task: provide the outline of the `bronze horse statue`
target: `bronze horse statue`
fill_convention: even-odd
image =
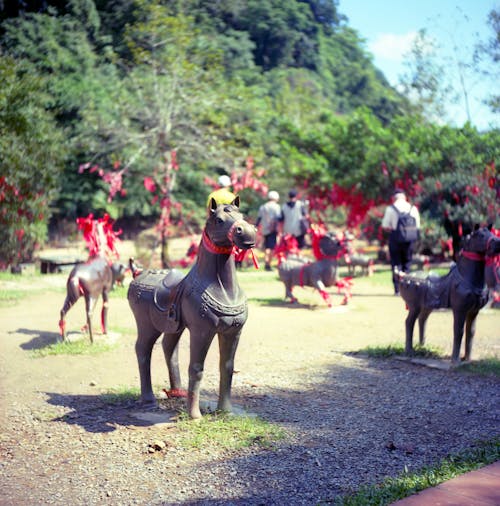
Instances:
[[[182,396],[178,359],[178,342],[185,328],[189,329],[190,341],[189,386],[187,394],[188,414],[193,418],[201,418],[199,403],[201,383],[206,355],[216,333],[218,334],[220,358],[220,376],[218,410],[231,412],[231,401],[230,397],[235,355],[241,333],[247,318],[247,298],[238,283],[233,252],[235,247],[246,250],[255,247],[256,233],[255,227],[244,220],[239,210],[239,196],[230,204],[217,204],[213,197],[209,204],[209,215],[203,231],[196,262],[186,276],[174,269],[169,271],[146,271],[139,274],[131,261],[131,266],[134,278],[129,287],[128,300],[136,321],[138,334],[135,346],[140,375],[141,389],[141,403],[148,405],[157,405],[153,394],[150,370],[152,347],[163,332],[162,346],[169,373],[171,396]]]
[[[485,265],[500,253],[500,238],[495,236],[488,228],[477,226],[471,234],[464,238],[462,249],[458,255],[457,262],[445,276],[435,276],[431,274],[425,277],[421,277],[416,274],[399,273],[400,281],[400,293],[405,302],[409,312],[405,322],[406,337],[405,348],[405,353],[410,356],[413,352],[413,330],[417,318],[419,323],[419,342],[422,346],[425,342],[425,325],[428,317],[434,309],[443,308],[452,308],[454,321],[453,334],[452,363],[456,365],[460,363],[460,350],[465,325],[465,348],[464,361],[470,361],[475,328],[475,321],[479,311],[488,302],[488,289],[485,285]]]
[[[350,295],[348,291],[349,285],[339,280],[338,275],[338,259],[344,253],[345,243],[335,235],[326,231],[323,227],[311,225],[312,248],[316,261],[312,263],[306,259],[294,255],[286,258],[280,262],[278,269],[280,280],[285,284],[285,297],[293,303],[298,301],[293,294],[293,286],[310,286],[317,289],[330,308],[332,305],[331,298],[325,288],[335,286],[348,290],[345,294],[343,303],[346,304]]]
[[[86,330],[88,331],[90,342],[93,343],[92,315],[99,296],[102,296],[103,302],[101,314],[101,325],[103,334],[107,334],[107,320],[109,293],[113,288],[115,282],[121,282],[124,276],[125,266],[117,262],[110,264],[106,258],[101,255],[97,255],[86,262],[75,266],[70,273],[66,284],[67,294],[62,308],[60,312],[59,328],[62,341],[66,341],[66,328],[65,315],[81,296],[85,298],[86,318]]]

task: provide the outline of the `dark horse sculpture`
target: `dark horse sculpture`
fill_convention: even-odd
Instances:
[[[410,356],[413,351],[413,332],[415,321],[419,320],[419,341],[422,346],[425,342],[425,326],[427,318],[434,309],[441,308],[452,308],[454,320],[453,331],[453,346],[451,359],[453,364],[458,364],[462,339],[465,325],[465,349],[464,360],[469,362],[475,330],[475,321],[479,311],[488,302],[488,290],[485,285],[485,266],[494,257],[500,253],[500,238],[495,236],[489,229],[476,227],[474,231],[464,239],[463,247],[458,256],[457,262],[445,276],[434,276],[420,277],[414,274],[399,273],[400,279],[400,293],[406,304],[409,312],[405,322],[406,334],[405,353]]]
[[[110,264],[104,256],[97,255],[86,262],[75,266],[70,273],[67,282],[67,294],[62,308],[60,312],[60,318],[59,325],[61,338],[64,342],[66,338],[66,332],[65,315],[81,296],[85,297],[86,317],[86,328],[89,334],[90,343],[93,343],[92,315],[99,296],[102,295],[103,303],[101,314],[102,333],[107,334],[107,320],[109,293],[112,289],[115,282],[123,280],[125,268],[122,264],[116,263]]]
[[[134,278],[129,287],[128,299],[136,321],[138,333],[136,344],[136,352],[140,374],[142,403],[156,405],[156,400],[152,388],[150,367],[152,348],[159,336],[164,333],[162,344],[169,375],[172,396],[182,396],[178,359],[178,345],[180,337],[186,326],[190,333],[190,353],[188,399],[188,413],[193,418],[200,418],[199,397],[205,359],[214,336],[218,333],[220,357],[220,377],[218,411],[231,411],[231,401],[230,397],[235,355],[242,328],[247,318],[247,298],[237,282],[233,251],[235,247],[247,250],[254,247],[256,238],[255,227],[245,221],[239,210],[239,196],[230,204],[217,204],[213,198],[210,202],[209,214],[202,236],[196,261],[186,276],[174,269],[169,271],[149,271],[139,274],[131,261]]]
[[[312,262],[298,256],[291,256],[281,261],[278,267],[279,276],[285,287],[285,298],[289,299],[292,303],[297,301],[293,294],[293,286],[310,286],[317,289],[330,308],[332,304],[331,299],[325,288],[335,286],[345,290],[343,303],[346,304],[350,295],[349,288],[349,280],[340,281],[338,277],[338,260],[344,251],[344,242],[335,235],[327,232],[323,228],[312,225],[311,229],[312,245],[313,251],[316,261]]]

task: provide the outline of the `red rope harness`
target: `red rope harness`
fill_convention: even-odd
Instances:
[[[473,252],[465,251],[461,250],[461,256],[470,260],[474,261],[478,261],[480,262],[485,261],[485,256],[482,254],[477,253]]]
[[[217,254],[225,254],[230,255],[233,251],[233,246],[225,247],[218,246],[213,243],[207,234],[204,228],[202,235],[202,241],[203,245],[210,253]]]
[[[234,245],[228,247],[224,247],[218,246],[213,243],[204,229],[202,235],[202,241],[203,245],[210,253],[217,254],[224,254],[229,255],[233,254],[238,261],[242,261],[244,258],[248,250],[243,250],[239,248]],[[250,253],[252,256],[253,263],[255,268],[259,269],[258,261],[252,248],[249,249]],[[235,227],[238,222],[234,222],[228,232],[228,238],[232,241],[234,233]]]

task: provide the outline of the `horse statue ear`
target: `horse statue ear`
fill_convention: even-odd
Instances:
[[[232,201],[231,205],[233,205],[238,208],[240,207],[240,199],[239,194],[238,197],[237,195],[233,201]]]
[[[209,208],[212,213],[214,213],[217,207],[217,203],[215,199],[212,197],[210,200]]]

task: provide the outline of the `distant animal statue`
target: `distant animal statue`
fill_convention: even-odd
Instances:
[[[112,289],[115,281],[123,278],[125,266],[118,263],[110,264],[107,259],[102,256],[97,256],[90,259],[86,262],[75,266],[70,273],[67,282],[67,294],[62,308],[60,312],[59,328],[62,341],[66,341],[66,326],[65,317],[70,308],[74,305],[81,296],[85,298],[86,318],[86,330],[88,331],[90,342],[93,343],[92,315],[99,296],[102,296],[103,302],[101,314],[102,333],[107,334],[107,320],[109,293]]]
[[[500,252],[500,238],[496,236],[486,227],[481,228],[477,226],[471,234],[464,238],[462,249],[457,257],[457,262],[445,276],[435,276],[431,274],[424,277],[414,274],[399,273],[400,281],[400,293],[408,309],[408,313],[405,323],[406,336],[405,353],[410,356],[413,352],[413,330],[417,318],[419,323],[419,339],[420,345],[425,344],[425,325],[428,317],[434,309],[443,308],[451,308],[453,313],[453,333],[452,364],[460,363],[460,349],[465,326],[465,351],[463,360],[470,361],[475,330],[475,323],[479,310],[488,302],[488,289],[485,285],[485,271],[486,265],[493,262]]]
[[[367,276],[372,276],[374,267],[374,260],[366,255],[356,254],[351,254],[346,259],[346,263],[348,270],[348,274],[351,276],[355,276],[356,272],[356,268],[359,267],[362,275]]]
[[[85,263],[76,265],[71,271],[67,281],[67,295],[60,313],[59,328],[62,341],[66,340],[66,327],[65,316],[69,310],[82,295],[85,299],[87,321],[86,328],[89,334],[90,343],[93,343],[92,315],[99,296],[102,295],[103,303],[101,314],[101,324],[103,333],[107,335],[107,320],[109,293],[112,289],[115,282],[123,281],[126,268],[117,262],[113,263],[106,258],[110,256],[118,258],[118,253],[116,249],[116,244],[121,231],[113,231],[113,222],[107,214],[96,220],[92,214],[76,219],[78,229],[83,232],[83,237],[89,250],[89,260]]]
[[[191,418],[200,418],[200,388],[206,356],[215,334],[218,334],[220,358],[220,375],[218,411],[231,411],[231,388],[235,355],[242,329],[247,319],[247,299],[237,280],[234,256],[235,248],[249,250],[255,246],[256,230],[254,226],[245,221],[239,210],[239,196],[230,204],[217,204],[213,197],[209,204],[209,216],[204,227],[196,261],[186,276],[174,269],[169,271],[146,271],[140,274],[131,260],[131,267],[134,278],[129,287],[128,300],[136,321],[138,334],[135,346],[139,369],[141,388],[141,402],[146,405],[155,405],[156,401],[152,388],[150,365],[153,346],[161,334],[163,334],[162,346],[169,373],[170,389],[167,394],[171,396],[182,396],[186,394],[181,387],[178,359],[178,342],[185,328],[189,328],[190,340],[189,384],[187,395],[188,413]]]
[[[356,274],[356,270],[359,266],[362,275],[367,276],[373,275],[374,265],[374,260],[368,256],[358,253],[353,246],[353,241],[356,237],[349,232],[345,232],[343,236],[345,243],[345,252],[343,256],[341,265],[347,266],[349,276],[354,277]]]
[[[285,286],[285,298],[293,303],[298,301],[293,294],[293,287],[298,286],[310,286],[316,288],[330,308],[332,304],[331,297],[325,288],[335,286],[344,292],[343,304],[347,304],[350,297],[350,278],[340,280],[338,276],[338,260],[344,250],[344,242],[335,235],[316,225],[311,225],[311,233],[313,253],[316,259],[315,263],[301,257],[294,255],[286,258],[279,263],[278,269],[279,277]]]

